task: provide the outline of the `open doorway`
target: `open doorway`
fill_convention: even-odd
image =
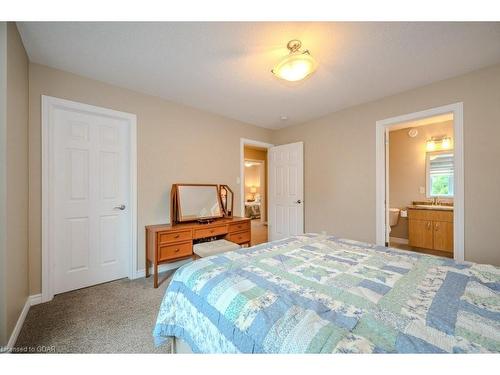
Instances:
[[[462,104],[457,104],[433,109],[377,122],[377,243],[406,250],[464,260],[463,236],[463,141]]]
[[[390,247],[453,258],[453,210],[454,190],[453,177],[454,173],[453,162],[453,113],[434,116],[415,121],[410,121],[388,129],[388,170],[389,210],[388,241]]]
[[[250,218],[252,227],[251,246],[267,242],[268,238],[268,159],[267,161],[268,148],[273,145],[252,140],[242,139],[241,142],[241,216]]]
[[[267,224],[267,149],[254,146],[244,146],[244,178],[243,182],[244,190],[244,216],[251,219],[252,227],[252,245],[263,243],[268,241]]]

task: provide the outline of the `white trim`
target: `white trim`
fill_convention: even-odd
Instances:
[[[405,245],[409,244],[409,240],[408,239],[393,237],[389,237],[389,242],[400,244],[405,244]]]
[[[10,352],[15,345],[16,342],[23,325],[26,317],[28,313],[30,306],[30,299],[28,296],[19,317],[13,330],[6,346],[6,347],[1,348],[3,349],[2,351]]]
[[[52,155],[50,141],[52,137],[52,130],[50,126],[50,117],[54,107],[64,107],[127,120],[130,128],[129,161],[130,191],[130,211],[131,223],[130,234],[131,238],[128,271],[130,280],[134,278],[137,267],[137,119],[135,114],[117,111],[109,109],[53,97],[41,95],[42,107],[42,193],[42,286],[41,301],[44,302],[50,301],[54,296],[53,289],[52,269],[50,240],[51,236],[50,216],[49,207],[51,187],[50,186],[50,172],[49,168]]]
[[[32,295],[28,296],[18,319],[9,339],[7,345],[0,350],[0,352],[10,352],[15,345],[18,337],[24,324],[27,315],[29,311],[30,307],[41,303],[41,293],[36,295]]]
[[[30,306],[33,306],[42,303],[42,295],[40,294],[35,294],[37,295],[33,295],[29,296],[30,304]]]
[[[245,201],[244,192],[244,149],[245,145],[250,146],[261,147],[269,149],[269,148],[274,146],[273,144],[267,143],[260,141],[244,138],[240,138],[240,216],[243,217],[245,216],[245,212],[244,199]],[[268,192],[266,192],[266,196],[268,196]],[[266,180],[268,177],[266,175]]]
[[[385,130],[396,126],[401,123],[453,112],[454,140],[454,240],[454,260],[464,262],[464,180],[463,125],[463,102],[452,104],[421,111],[381,120],[376,122],[376,244],[384,246],[386,241],[386,206],[389,204],[385,200],[386,181],[385,176],[385,166],[386,162],[385,153]]]

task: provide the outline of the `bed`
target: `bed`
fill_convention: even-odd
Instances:
[[[194,353],[467,353],[500,352],[500,268],[472,263],[459,264],[449,259],[410,252],[324,235],[306,234],[198,260],[182,267],[175,273],[162,301],[153,335],[158,346],[173,338],[187,344]]]
[[[245,204],[245,217],[247,217],[253,219],[260,219],[261,215],[261,203],[259,202],[250,202],[246,201]]]

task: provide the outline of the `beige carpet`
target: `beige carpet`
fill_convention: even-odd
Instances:
[[[90,353],[169,353],[169,344],[155,349],[152,333],[161,301],[169,280],[162,283],[158,289],[153,289],[152,278],[134,280],[123,279],[58,295],[50,302],[31,307],[17,341],[15,351],[23,352]],[[162,278],[168,275],[163,273]]]

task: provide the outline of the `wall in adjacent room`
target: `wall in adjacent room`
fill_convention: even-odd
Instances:
[[[257,147],[245,146],[244,151],[244,158],[254,160],[260,160],[264,161],[264,182],[260,188],[261,198],[263,197],[261,204],[261,218],[263,221],[267,221],[268,203],[268,198],[267,194],[268,188],[268,183],[267,179],[268,173],[267,149],[262,149]]]

